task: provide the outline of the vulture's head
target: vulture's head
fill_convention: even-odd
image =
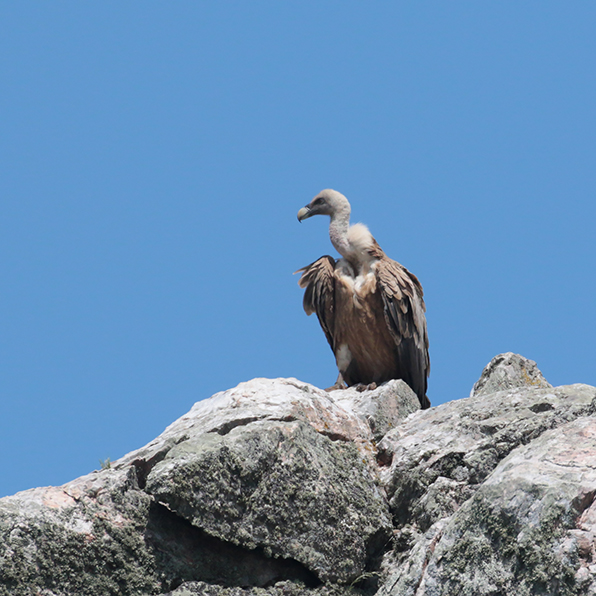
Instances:
[[[325,189],[316,195],[308,205],[299,210],[298,215],[298,219],[300,222],[315,215],[327,215],[331,217],[338,215],[345,215],[349,216],[350,212],[350,205],[345,196],[337,191],[330,189]]]

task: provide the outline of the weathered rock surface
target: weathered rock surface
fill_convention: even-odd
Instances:
[[[524,387],[550,388],[551,386],[542,375],[535,362],[508,351],[493,358],[483,371],[479,379],[474,385],[470,395],[475,396],[486,395],[500,391]]]
[[[596,417],[579,418],[547,432],[529,444],[521,446],[504,459],[474,495],[446,525],[425,573],[423,594],[516,594],[522,596],[539,593],[552,594],[595,594],[593,559],[596,513],[594,498],[596,486]]]
[[[553,584],[546,588],[539,572],[541,557],[562,545],[569,537],[561,528],[568,527],[576,504],[586,498],[590,505],[596,491],[590,466],[596,466],[596,445],[577,443],[568,453],[571,462],[580,452],[584,461],[574,477],[555,476],[550,481],[554,492],[560,492],[569,519],[554,521],[552,509],[548,511],[549,521],[559,528],[549,539],[534,532],[532,536],[539,544],[531,555],[515,542],[522,539],[526,521],[524,508],[541,508],[539,503],[529,504],[530,495],[538,501],[541,486],[548,471],[536,457],[545,440],[555,442],[565,437],[572,425],[580,422],[591,425],[596,423],[596,388],[582,385],[538,389],[531,387],[466,398],[414,415],[388,434],[379,445],[379,458],[386,466],[381,472],[394,520],[396,546],[384,562],[386,580],[379,594],[430,596],[440,595],[575,594],[576,584],[572,581],[562,586],[563,574],[571,569],[567,566],[555,566],[551,558],[542,567],[542,574],[549,568],[553,573]],[[499,499],[507,503],[499,511]],[[506,579],[504,569],[511,570]],[[500,489],[505,493],[497,498]],[[555,533],[560,541],[555,544]]]
[[[417,396],[401,381],[393,381],[373,391],[344,390],[328,393],[293,379],[256,379],[200,402],[152,442],[103,469],[59,487],[38,488],[0,499],[0,596],[170,595],[175,596],[333,596],[377,593],[381,596],[596,594],[596,389],[582,384],[551,388],[533,362],[510,353],[497,356],[485,369],[470,397],[420,412]]]

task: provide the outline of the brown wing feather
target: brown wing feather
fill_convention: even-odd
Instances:
[[[308,316],[315,312],[329,344],[334,351],[334,339],[333,335],[335,312],[335,278],[334,273],[336,261],[330,256],[326,255],[295,273],[302,273],[298,283],[301,288],[305,288],[303,303],[304,310]]]
[[[428,377],[430,370],[429,347],[422,287],[416,276],[400,264],[390,259],[383,253],[376,265],[376,277],[383,301],[385,321],[396,345],[398,365],[400,369],[400,378],[403,378],[419,397],[423,408],[431,406],[426,395]]]

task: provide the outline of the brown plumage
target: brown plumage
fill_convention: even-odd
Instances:
[[[366,227],[361,224],[349,225],[350,206],[346,198],[339,192],[328,189],[318,194],[311,203],[298,212],[299,222],[316,214],[330,215],[330,239],[343,258],[337,260],[330,256],[324,256],[301,270],[299,284],[305,291],[303,303],[307,316],[315,312],[335,357],[340,375],[334,387],[349,386],[361,386],[378,385],[391,379],[403,379],[417,395],[423,408],[428,408],[430,403],[426,395],[427,379],[430,369],[423,291],[418,279],[403,266],[387,257]]]

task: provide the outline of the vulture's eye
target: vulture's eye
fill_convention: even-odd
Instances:
[[[315,200],[314,205],[319,205],[323,203],[324,201],[325,200],[321,197],[320,197]]]

